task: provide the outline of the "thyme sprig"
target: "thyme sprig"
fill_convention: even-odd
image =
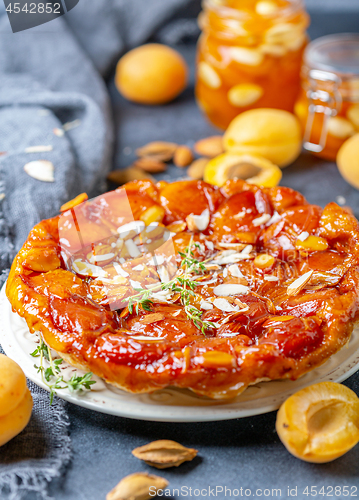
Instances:
[[[91,386],[97,382],[92,380],[93,373],[89,372],[82,376],[75,374],[68,380],[65,380],[62,375],[59,375],[61,370],[60,367],[63,362],[62,358],[54,359],[52,357],[51,351],[41,337],[40,338],[40,344],[31,354],[32,357],[39,357],[40,361],[39,365],[34,365],[37,370],[37,373],[41,373],[42,382],[50,389],[50,406],[53,402],[53,398],[57,390],[69,389],[72,392],[78,392],[86,390],[91,390]],[[45,368],[44,363],[45,358],[51,366]]]
[[[191,276],[194,274],[203,274],[206,270],[204,263],[195,258],[192,248],[200,248],[199,243],[193,243],[193,236],[184,252],[178,252],[182,259],[180,264],[181,274],[177,274],[173,279],[166,283],[161,283],[154,287],[148,290],[141,288],[135,288],[138,293],[128,298],[128,309],[131,315],[135,309],[137,315],[140,307],[150,312],[153,302],[151,298],[152,293],[162,290],[180,294],[180,299],[187,316],[201,332],[205,335],[206,330],[217,328],[217,326],[214,322],[202,320],[203,311],[191,304],[191,298],[196,297],[195,288],[200,284]]]

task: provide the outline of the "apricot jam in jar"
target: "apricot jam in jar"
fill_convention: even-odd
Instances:
[[[319,38],[310,43],[305,51],[302,72],[302,89],[298,100],[295,106],[295,112],[302,124],[304,139],[304,147],[315,154],[326,159],[335,160],[337,153],[341,146],[350,136],[359,131],[359,34],[348,34],[331,35]]]
[[[196,96],[198,104],[213,124],[225,129],[236,115],[249,109],[267,107],[282,109],[292,112],[300,89],[300,72],[303,51],[307,43],[306,29],[309,23],[309,17],[305,11],[301,0],[203,0],[203,10],[198,18],[202,33],[198,43]]]

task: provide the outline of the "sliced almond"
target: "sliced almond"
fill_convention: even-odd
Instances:
[[[147,157],[151,156],[160,161],[168,161],[172,160],[174,154],[178,146],[177,144],[169,142],[161,141],[155,141],[149,143],[142,147],[136,150],[136,155],[140,157]]]
[[[221,297],[213,300],[213,305],[217,308],[224,312],[238,312],[239,310],[240,309],[236,306],[233,306],[228,300],[222,297]]]
[[[39,146],[33,146],[25,148],[25,153],[36,153],[49,152],[53,150],[53,146],[51,145],[47,145],[41,146],[41,145]]]
[[[232,249],[238,251],[242,251],[245,247],[246,249],[247,245],[243,243],[230,243],[220,242],[216,244],[216,248],[217,247],[222,250],[223,249]]]
[[[117,253],[117,249],[111,247],[111,245],[105,244],[98,244],[93,247],[92,251],[87,254],[87,259],[91,264],[100,265],[106,265],[113,261]]]
[[[58,136],[59,137],[63,137],[65,133],[65,131],[61,128],[62,129],[58,128],[54,128],[53,131],[54,135]]]
[[[237,264],[233,264],[228,267],[228,269],[229,271],[232,276],[238,278],[243,278],[244,276],[240,270],[239,266]]]
[[[175,233],[177,234],[181,232],[185,231],[185,230],[187,226],[186,222],[182,221],[175,221],[167,226],[166,225],[166,229],[173,233]]]
[[[249,292],[249,288],[250,287],[239,284],[222,284],[217,286],[213,289],[213,293],[217,296],[228,296],[235,295],[246,294]]]
[[[311,270],[301,276],[292,283],[287,287],[287,295],[292,296],[298,294],[305,286],[309,281],[310,280],[313,273],[313,270]]]
[[[52,162],[45,160],[38,160],[34,161],[25,164],[24,169],[27,174],[37,180],[45,182],[55,182],[54,175],[54,166]]]
[[[135,457],[140,459],[149,465],[159,469],[163,469],[171,467],[177,467],[186,461],[190,461],[194,459],[199,451],[191,448],[187,448],[176,442],[171,440],[158,440],[141,447],[135,449],[131,452]]]
[[[221,154],[224,152],[223,141],[223,136],[211,136],[198,141],[194,144],[194,149],[197,154],[207,157],[212,158]]]
[[[138,472],[124,477],[117,485],[117,486],[106,495],[106,500],[147,500],[155,496],[158,490],[163,490],[169,485],[168,481],[161,477],[142,472]]]
[[[210,214],[208,209],[206,209],[199,215],[191,214],[186,217],[187,226],[190,231],[204,231],[208,226],[210,219]]]
[[[263,224],[265,224],[271,219],[271,215],[269,214],[263,214],[263,215],[257,218],[252,220],[252,222],[253,226],[257,227]]]
[[[185,167],[189,165],[193,160],[193,155],[192,150],[188,147],[184,145],[177,147],[173,159],[174,164],[178,167],[184,168]]]
[[[63,124],[63,130],[66,132],[78,127],[81,123],[81,121],[80,119],[76,119],[70,122],[66,122],[68,123]]]
[[[141,157],[133,163],[134,168],[139,168],[145,171],[145,172],[154,173],[160,173],[166,171],[167,167],[167,165],[162,161],[160,161],[151,157]]]
[[[146,172],[143,169],[137,168],[133,166],[125,169],[115,170],[109,173],[107,177],[109,181],[119,185],[122,185],[128,182],[138,180],[150,180],[154,182],[156,181],[150,174]]]
[[[188,169],[187,173],[189,177],[195,180],[199,180],[203,179],[205,169],[207,164],[209,160],[206,158],[200,158],[196,160],[195,160]]]
[[[143,324],[149,324],[157,322],[162,320],[166,317],[163,314],[159,313],[153,313],[144,315],[140,318],[140,322]]]
[[[210,303],[210,302],[203,300],[201,300],[200,305],[200,309],[205,310],[209,310],[213,309],[213,304]]]

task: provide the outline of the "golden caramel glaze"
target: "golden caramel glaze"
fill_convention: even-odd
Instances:
[[[169,386],[188,388],[199,394],[218,399],[232,398],[260,379],[295,379],[324,362],[347,343],[358,316],[359,225],[349,212],[332,202],[324,208],[308,204],[301,194],[284,187],[262,189],[239,180],[231,180],[220,189],[200,181],[188,181],[154,184],[149,181],[132,182],[124,186],[135,221],[148,207],[160,205],[166,210],[162,225],[180,229],[172,238],[176,251],[187,248],[192,236],[198,244],[195,254],[198,259],[215,262],[206,274],[197,278],[195,306],[203,309],[202,319],[215,322],[218,327],[203,334],[188,318],[176,294],[165,302],[154,301],[151,311],[112,310],[103,279],[77,274],[66,267],[63,255],[63,244],[76,246],[73,228],[69,228],[60,246],[59,226],[63,232],[66,214],[42,221],[35,226],[15,259],[7,282],[6,293],[14,311],[25,319],[31,332],[40,331],[46,343],[74,365],[83,367],[124,390],[137,393],[148,392]],[[124,192],[122,188],[76,206],[77,218],[86,229],[84,236],[86,243],[103,238],[111,248],[117,227],[132,220],[115,196]],[[133,280],[154,280],[139,257],[122,264]],[[206,229],[191,234],[185,223],[189,214],[199,215],[208,209],[211,218]],[[113,294],[125,298],[136,293],[127,278],[117,276]],[[220,297],[217,285],[243,285],[244,294],[228,295],[228,286]],[[108,270],[111,255],[104,249],[105,259],[97,265]],[[217,307],[220,298],[235,309],[231,313]],[[242,254],[234,260],[231,244]],[[259,253],[274,257],[254,259]],[[297,280],[305,274],[307,278],[300,284]],[[204,309],[203,303],[213,305]]]

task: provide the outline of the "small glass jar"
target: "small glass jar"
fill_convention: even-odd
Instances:
[[[301,0],[203,0],[203,10],[198,18],[202,33],[198,43],[196,96],[198,104],[213,124],[225,129],[236,115],[251,108],[270,107],[292,111],[300,89],[300,73],[303,51],[307,43],[306,29],[309,23],[309,17],[305,11]]]
[[[338,151],[341,146],[350,136],[359,131],[359,34],[336,34],[319,38],[309,44],[305,51],[302,72],[302,88],[300,96],[295,106],[295,112],[300,120],[303,128],[304,148],[325,159],[335,160]]]

